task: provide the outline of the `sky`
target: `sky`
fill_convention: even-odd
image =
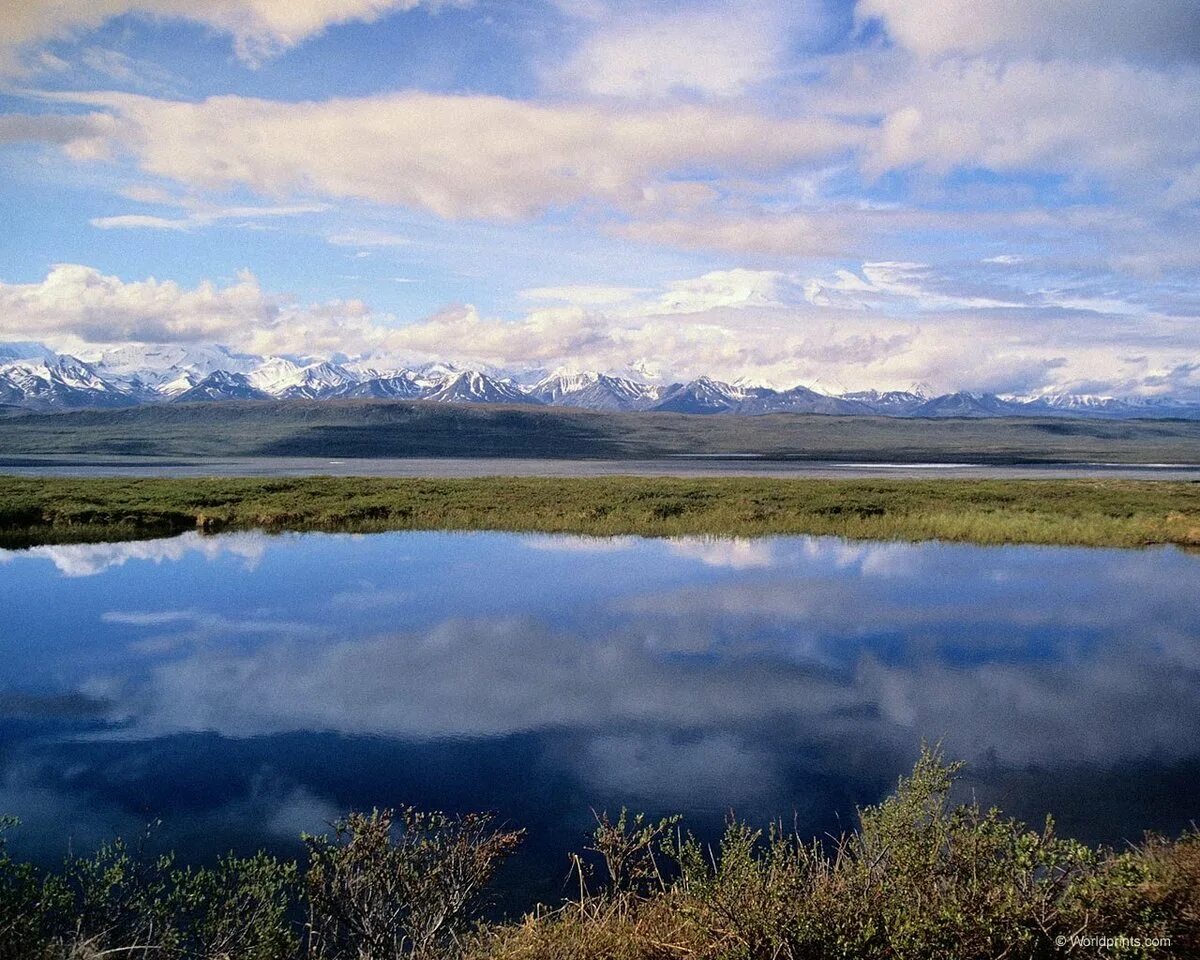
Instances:
[[[1193,0],[302,0],[0,0],[0,341],[34,340],[86,357],[126,343],[219,343],[255,354],[442,360],[511,371],[598,370],[660,380],[699,376],[836,391],[921,386],[1026,395],[1060,392],[1200,398],[1200,5]]]

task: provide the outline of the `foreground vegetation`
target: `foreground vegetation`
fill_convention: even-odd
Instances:
[[[986,544],[1013,543],[1136,546],[1155,544],[1200,545],[1200,484],[1147,481],[1067,480],[901,480],[600,478],[572,479],[525,478],[419,479],[342,478],[218,479],[23,478],[0,476],[0,546],[160,537],[188,530],[211,532],[242,529],[354,531],[467,529],[648,536],[814,534],[876,539],[938,539]]]
[[[50,874],[11,860],[0,841],[0,956],[8,960],[96,960],[102,957],[211,960],[663,960],[688,957],[715,960],[794,960],[826,958],[906,960],[1083,957],[1196,957],[1200,948],[1200,835],[1173,841],[1151,838],[1127,850],[1093,849],[1056,835],[1051,821],[1036,830],[973,804],[953,805],[949,798],[955,768],[927,750],[890,799],[861,811],[857,830],[826,842],[809,842],[771,826],[765,833],[732,820],[716,849],[703,845],[670,819],[651,824],[638,817],[600,815],[592,843],[574,863],[572,896],[557,907],[539,907],[517,921],[485,923],[478,919],[494,869],[521,843],[521,832],[499,828],[489,817],[378,811],[341,820],[332,836],[308,837],[305,864],[266,856],[227,857],[212,869],[178,869],[168,857],[148,861],[118,842]]]

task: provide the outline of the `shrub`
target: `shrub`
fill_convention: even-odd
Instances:
[[[519,843],[523,832],[494,829],[491,815],[474,813],[459,817],[408,809],[353,814],[335,824],[334,838],[305,836],[311,860],[305,879],[310,917],[310,951],[327,960],[391,960],[402,956],[430,957],[450,951],[472,919],[483,889],[498,865]]]
[[[0,818],[0,960],[403,960],[886,960],[1200,957],[1200,834],[1190,833],[1175,841],[1153,836],[1124,851],[1091,848],[1057,835],[1050,820],[1037,830],[977,805],[950,802],[957,766],[928,748],[886,801],[859,811],[858,829],[826,841],[807,841],[775,824],[762,831],[731,819],[715,848],[680,830],[676,817],[652,822],[623,810],[615,819],[600,813],[586,856],[577,856],[578,897],[555,908],[538,907],[520,921],[483,925],[477,920],[485,888],[523,834],[498,828],[490,815],[451,816],[408,809],[349,814],[328,837],[307,836],[308,869],[267,856],[225,857],[213,868],[177,869],[169,857],[149,858],[117,841],[51,875],[9,858],[3,834],[15,821]]]

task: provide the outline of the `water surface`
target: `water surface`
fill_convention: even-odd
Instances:
[[[1156,463],[1132,464],[1079,462],[1018,464],[936,462],[878,463],[807,460],[774,460],[753,454],[739,455],[722,454],[668,457],[663,459],[581,460],[542,458],[318,458],[296,457],[162,458],[158,457],[49,455],[41,456],[0,456],[0,472],[28,476],[126,476],[130,477],[285,476],[344,476],[442,478],[506,476],[555,477],[656,476],[691,478],[733,476],[792,478],[868,479],[873,478],[1033,479],[1152,479],[1177,481],[1200,480],[1200,463]]]
[[[87,546],[44,547],[0,554],[0,810],[21,816],[18,849],[44,859],[160,819],[159,841],[199,860],[225,848],[294,850],[292,839],[352,807],[409,803],[455,810],[492,809],[531,832],[519,869],[540,896],[556,896],[569,849],[579,848],[595,808],[682,812],[699,831],[715,831],[729,809],[756,821],[780,816],[810,835],[852,823],[855,805],[877,801],[913,761],[922,739],[943,739],[948,753],[971,762],[965,790],[1032,821],[1053,810],[1064,831],[1090,841],[1120,842],[1150,827],[1177,833],[1200,814],[1200,557],[1176,551],[858,543],[804,536],[750,541],[605,539],[489,533],[271,536],[253,533]]]

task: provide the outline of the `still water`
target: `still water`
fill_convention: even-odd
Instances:
[[[23,854],[49,860],[162,818],[153,841],[197,860],[228,848],[292,851],[299,832],[315,832],[346,808],[408,804],[454,810],[490,809],[530,832],[518,869],[538,896],[555,897],[566,872],[566,851],[580,848],[595,809],[682,812],[699,832],[716,831],[728,811],[759,822],[778,816],[810,836],[850,825],[856,805],[877,801],[913,761],[922,739],[943,740],[948,754],[970,761],[963,791],[1034,822],[1053,811],[1063,831],[1090,841],[1119,842],[1149,828],[1177,832],[1200,815],[1200,557],[1169,549],[1147,551],[868,543],[797,537],[750,541],[605,539],[485,533],[398,533],[363,536],[242,534],[0,553],[0,810],[22,817],[15,844]]]

